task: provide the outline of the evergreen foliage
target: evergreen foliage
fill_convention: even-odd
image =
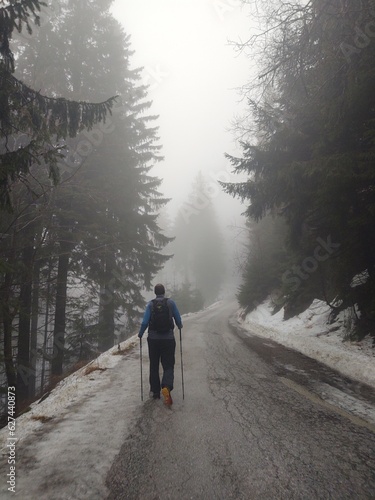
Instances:
[[[248,312],[254,309],[268,297],[270,293],[275,292],[275,305],[278,305],[279,299],[279,291],[282,285],[281,277],[287,268],[288,256],[288,252],[285,246],[286,227],[283,218],[267,215],[257,223],[250,221],[248,222],[249,230],[248,257],[243,274],[243,281],[239,288],[237,297],[241,306]]]
[[[30,35],[32,31],[32,19],[37,27],[39,23],[38,12],[45,3],[37,0],[22,0],[9,3],[6,7],[0,7],[0,146],[0,207],[11,209],[11,199],[9,191],[9,183],[18,179],[25,179],[31,166],[44,164],[48,165],[49,175],[56,185],[60,174],[56,164],[61,157],[62,146],[58,141],[74,136],[85,127],[91,129],[95,123],[104,120],[113,105],[113,97],[100,104],[80,101],[69,101],[63,98],[47,97],[34,90],[14,76],[15,64],[14,54],[10,45],[10,40],[15,29],[21,32],[24,25]]]
[[[201,293],[198,289],[192,289],[191,284],[189,283],[184,283],[179,286],[175,286],[172,290],[171,296],[176,303],[181,314],[185,314],[199,311],[203,309],[204,303],[204,299]]]
[[[152,104],[147,100],[147,89],[139,84],[140,70],[130,69],[130,40],[109,12],[112,1],[63,0],[55,10],[51,21],[35,27],[31,36],[17,38],[17,68],[12,80],[27,88],[37,88],[54,97],[46,98],[35,92],[34,122],[28,118],[33,103],[12,99],[13,124],[21,125],[19,109],[27,111],[21,135],[4,136],[4,143],[15,154],[24,151],[26,167],[6,177],[6,191],[13,211],[1,211],[1,313],[7,381],[22,390],[20,401],[44,387],[48,374],[60,375],[76,361],[90,358],[132,333],[145,303],[141,290],[151,288],[152,279],[168,259],[161,251],[171,239],[164,236],[158,225],[158,210],[168,202],[159,192],[160,180],[152,175],[151,167],[161,159],[154,116],[147,113]],[[37,158],[29,140],[33,136],[44,155]],[[99,105],[89,105],[87,101],[104,102]],[[118,96],[116,100],[106,100],[108,95]],[[42,107],[56,103],[56,109]],[[111,107],[111,116],[103,117]],[[42,374],[36,370],[41,363]]]
[[[252,114],[256,125],[258,141],[243,141],[243,158],[230,158],[237,172],[249,173],[248,181],[242,183],[225,185],[226,192],[250,201],[246,214],[257,221],[271,210],[283,216],[287,222],[289,230],[288,242],[291,246],[295,263],[302,262],[314,255],[318,239],[335,242],[335,248],[327,260],[320,261],[317,271],[303,281],[298,289],[288,293],[286,300],[290,304],[301,296],[323,298],[335,309],[358,304],[361,323],[373,332],[375,293],[374,283],[375,249],[374,205],[375,179],[373,165],[375,150],[375,99],[373,91],[375,80],[375,44],[373,40],[374,2],[367,0],[354,7],[351,2],[339,0],[329,1],[316,0],[307,3],[301,2],[287,3],[272,11],[270,33],[263,55],[262,88],[262,101],[250,101]],[[368,281],[361,286],[352,287],[353,277],[364,271],[368,272]],[[362,293],[362,287],[366,287],[366,294]]]
[[[202,294],[205,305],[213,303],[220,293],[220,288],[223,283],[226,272],[223,241],[212,201],[202,174],[198,174],[193,185],[189,198],[181,207],[176,218],[173,231],[176,239],[171,246],[171,251],[174,256],[173,261],[176,271],[175,279],[181,284],[192,283]]]

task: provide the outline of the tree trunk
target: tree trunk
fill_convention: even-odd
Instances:
[[[22,262],[23,266],[22,277],[19,300],[20,305],[19,312],[19,331],[18,340],[17,363],[17,394],[18,404],[22,404],[22,401],[28,399],[29,391],[29,385],[31,372],[30,361],[30,333],[32,284],[33,246],[30,245],[23,249]]]
[[[72,246],[70,243],[60,241],[60,248],[61,252],[59,257],[57,277],[56,293],[55,316],[53,338],[53,355],[51,371],[52,375],[61,375],[63,372],[64,348],[65,342],[66,316],[67,290],[67,284],[69,265],[70,253]]]
[[[105,351],[114,346],[114,339],[115,323],[114,319],[115,313],[114,286],[115,282],[115,278],[113,273],[114,269],[114,257],[110,251],[106,251],[105,260],[104,264],[105,268],[105,278],[103,286],[101,290],[100,299],[99,330],[99,340],[98,347],[101,352]]]
[[[12,316],[10,308],[10,299],[12,279],[11,273],[7,272],[4,278],[4,288],[1,295],[4,337],[4,358],[5,368],[8,385],[10,387],[16,387],[17,377],[16,371],[13,360],[12,331]]]
[[[39,309],[40,271],[41,263],[38,259],[38,261],[34,263],[33,274],[32,306],[31,315],[31,327],[30,350],[31,354],[30,361],[30,366],[31,370],[29,388],[29,397],[32,398],[35,396],[36,392],[37,363],[37,341],[38,327]]]
[[[42,352],[42,356],[43,356],[42,360],[41,383],[41,392],[43,392],[44,388],[46,360],[47,354],[48,332],[49,318],[50,302],[51,298],[50,294],[51,282],[52,259],[50,256],[48,263],[48,272],[47,281],[46,300],[44,321],[44,336]]]

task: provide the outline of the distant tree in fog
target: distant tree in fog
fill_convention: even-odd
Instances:
[[[187,313],[200,311],[204,305],[204,299],[201,292],[197,289],[193,289],[189,283],[184,283],[178,286],[174,286],[171,290],[171,297],[175,300],[178,305],[179,310],[181,314],[187,314]]]
[[[218,296],[226,274],[226,264],[224,254],[224,244],[215,212],[205,181],[201,173],[197,175],[190,196],[181,207],[176,218],[173,231],[175,240],[171,246],[171,251],[174,255],[173,262],[176,272],[179,277],[179,283],[191,283],[193,287],[200,291],[206,305],[212,303]]]

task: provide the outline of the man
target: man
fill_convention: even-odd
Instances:
[[[165,287],[161,284],[157,284],[154,289],[156,298],[151,301],[147,305],[138,336],[141,339],[148,326],[148,343],[150,366],[150,373],[149,377],[151,392],[154,399],[160,399],[160,390],[163,395],[165,404],[170,406],[173,403],[171,393],[173,389],[174,377],[175,353],[176,343],[174,335],[174,320],[179,330],[183,327],[181,317],[175,302],[171,299],[165,297]],[[159,369],[159,363],[161,362],[163,370],[162,380],[160,382]]]

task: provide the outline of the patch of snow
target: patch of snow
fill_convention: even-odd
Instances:
[[[369,279],[369,275],[368,270],[366,270],[354,276],[350,285],[353,288],[365,284],[368,280]]]
[[[357,399],[353,397],[348,394],[344,394],[342,391],[337,389],[332,386],[327,384],[321,383],[319,388],[320,396],[322,399],[333,405],[345,410],[350,406],[351,413],[364,420],[368,421],[374,425],[375,423],[375,408],[371,405]]]
[[[31,410],[17,418],[16,423],[16,432],[17,442],[21,441],[44,425],[42,419],[48,420],[63,417],[68,411],[71,406],[95,393],[99,393],[101,389],[109,378],[105,374],[106,371],[114,368],[122,359],[122,355],[113,355],[118,351],[118,347],[116,346],[102,354],[97,358],[85,366],[64,379],[53,389],[48,397],[41,402],[36,401],[30,406]],[[9,433],[7,427],[0,430],[0,453],[4,454]],[[119,345],[121,350],[130,349],[137,344],[137,336],[134,336]],[[89,367],[92,369],[91,373],[85,374]]]
[[[194,312],[184,313],[186,314],[182,315],[182,319],[185,318],[190,318],[198,315],[202,313],[203,312],[214,309],[223,302],[220,300],[198,311]]]
[[[273,315],[271,302],[267,300],[241,320],[241,310],[237,314],[237,319],[243,328],[255,334],[275,341],[283,345],[297,350],[304,354],[325,364],[345,375],[375,388],[375,351],[372,347],[372,339],[366,338],[360,342],[353,342],[345,340],[345,325],[350,319],[350,313],[343,311],[332,325],[328,324],[328,320],[331,310],[327,304],[316,299],[308,309],[299,315],[288,320],[284,320],[284,310],[282,309]]]

